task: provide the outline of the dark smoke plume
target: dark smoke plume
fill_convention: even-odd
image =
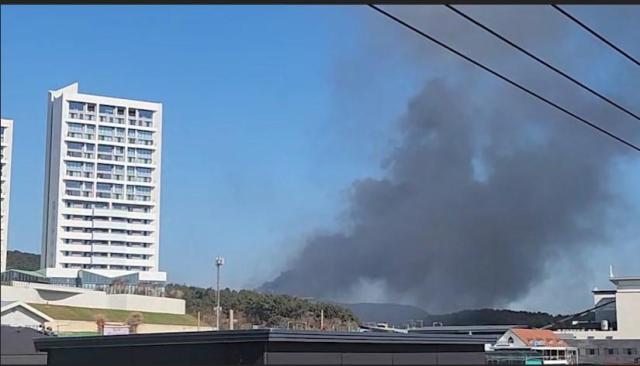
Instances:
[[[364,179],[353,183],[347,215],[348,222],[342,231],[311,237],[286,270],[273,281],[262,285],[265,290],[325,298],[344,298],[364,282],[380,284],[390,300],[397,296],[435,311],[507,304],[526,295],[529,288],[544,277],[545,266],[556,258],[581,253],[610,240],[608,212],[617,208],[622,199],[609,191],[611,165],[618,159],[636,157],[629,149],[583,126],[506,85],[496,82],[472,67],[458,65],[451,69],[457,78],[431,78],[409,103],[405,114],[399,123],[401,139],[386,161],[386,177],[382,179]],[[639,142],[638,127],[622,115],[571,88],[545,87],[545,95],[562,100],[576,110]],[[542,77],[522,76],[530,85],[543,87],[548,80]],[[640,109],[636,98],[630,107]]]

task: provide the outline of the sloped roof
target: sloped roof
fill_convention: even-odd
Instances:
[[[510,330],[526,344],[531,347],[537,346],[554,347],[566,347],[567,343],[556,335],[553,331],[546,329],[529,329],[515,328]]]
[[[0,310],[3,314],[14,308],[19,307],[36,316],[40,318],[45,321],[51,322],[54,319],[48,315],[29,305],[21,301],[13,301],[11,302],[3,302]]]
[[[47,365],[47,354],[36,350],[34,346],[34,339],[41,339],[51,337],[30,328],[18,327],[13,327],[2,325],[1,328],[0,338],[1,342],[0,361],[2,365]]]

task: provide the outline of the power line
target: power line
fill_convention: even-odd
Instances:
[[[565,10],[559,7],[558,5],[552,4],[553,7],[561,13],[577,24],[597,38],[615,50],[634,63],[638,66],[640,66],[640,62],[630,55],[612,43],[592,29],[575,17],[573,16]]]
[[[632,112],[605,96],[590,87],[579,81],[535,55],[496,32],[460,10],[450,5],[444,5],[449,9],[491,34],[504,42],[520,51],[536,61],[559,74],[577,85],[593,94],[637,120],[640,120],[640,116]]]
[[[448,45],[407,23],[373,4],[369,4],[368,6],[389,18],[409,29],[422,36],[462,58],[468,61],[510,84],[559,110],[594,129],[618,141],[639,152],[640,152],[640,147],[637,146],[583,118],[550,100],[528,89],[505,76],[475,60]]]

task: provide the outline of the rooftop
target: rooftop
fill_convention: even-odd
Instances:
[[[346,343],[389,344],[412,344],[416,345],[453,344],[483,345],[488,341],[483,337],[464,335],[452,335],[448,334],[436,335],[430,335],[383,333],[335,332],[309,331],[296,331],[277,329],[259,329],[252,330],[162,333],[148,334],[139,334],[116,336],[70,337],[62,338],[37,340],[36,347],[40,350],[81,347],[139,346],[145,346],[169,344],[184,344],[255,342],[316,343],[323,343],[342,344]]]
[[[559,347],[567,346],[566,342],[560,338],[553,331],[546,329],[527,329],[515,328],[510,330],[526,344],[531,347],[538,346],[561,346]]]

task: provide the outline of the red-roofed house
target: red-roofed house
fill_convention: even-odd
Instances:
[[[497,351],[516,350],[530,350],[539,355],[544,364],[555,364],[560,365],[573,364],[577,364],[577,349],[573,347],[569,347],[567,343],[552,331],[545,329],[530,329],[514,328],[509,330],[501,337],[498,340],[493,348]]]

